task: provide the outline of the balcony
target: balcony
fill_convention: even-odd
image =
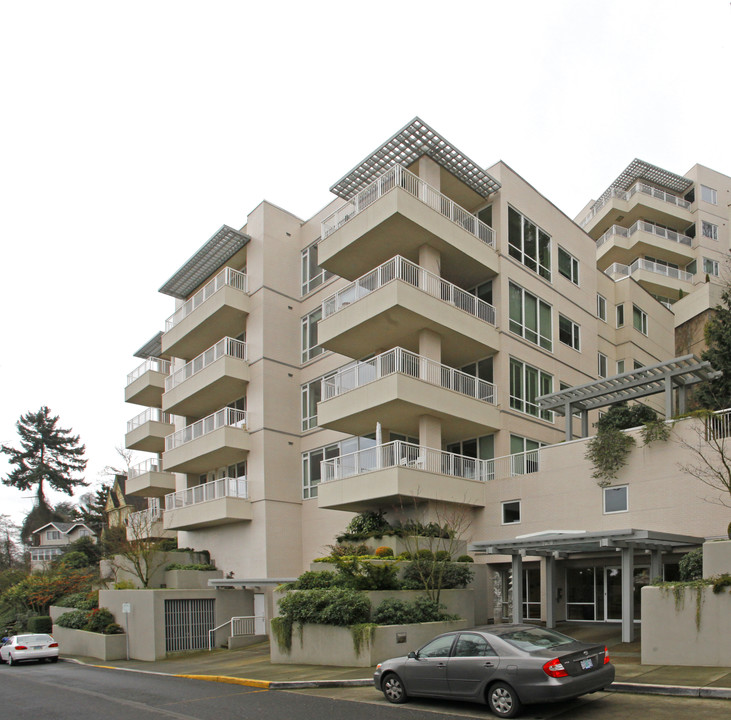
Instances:
[[[246,428],[246,411],[226,407],[166,437],[163,464],[165,471],[199,474],[214,468],[225,466],[241,461],[244,455],[249,449],[249,435]]]
[[[244,395],[245,387],[249,380],[249,368],[247,362],[247,348],[244,342],[227,337],[221,340],[165,379],[165,392],[162,398],[163,410],[177,415],[191,417],[200,417],[223,405],[230,400]]]
[[[152,458],[129,468],[126,484],[126,494],[147,497],[160,497],[175,490],[175,479],[174,474],[162,471],[162,462],[157,458]]]
[[[342,277],[353,279],[392,257],[395,251],[414,260],[418,259],[419,247],[427,243],[440,252],[442,276],[458,278],[467,285],[473,285],[485,279],[486,271],[494,275],[499,271],[494,230],[402,166],[394,165],[344,205],[322,222],[322,238],[318,247],[319,265]]]
[[[451,442],[462,438],[487,434],[500,427],[496,387],[492,384],[398,347],[361,363],[340,370],[334,375],[322,381],[322,400],[318,406],[318,425],[353,435],[362,436],[372,432],[378,421],[387,417],[391,426],[410,435],[418,435],[420,415],[428,414],[442,419],[442,437],[445,442]]]
[[[322,481],[319,487],[318,498],[319,507],[359,512],[427,501],[447,502],[482,508],[486,501],[485,483],[491,480],[537,472],[540,468],[540,450],[489,460],[481,460],[398,441],[321,462]]]
[[[157,453],[163,452],[165,444],[165,439],[174,429],[169,415],[158,408],[148,408],[127,423],[127,432],[125,436],[125,445],[126,449]]]
[[[125,390],[125,402],[133,403],[150,407],[160,407],[165,378],[170,373],[170,361],[152,357],[146,360],[127,376],[127,384]]]
[[[321,320],[318,326],[318,342],[323,347],[351,357],[365,357],[376,347],[401,346],[413,352],[418,350],[420,330],[429,329],[442,336],[442,360],[455,367],[498,349],[499,340],[496,328],[496,310],[493,306],[400,256],[396,256],[324,300]]]
[[[169,538],[176,538],[175,533],[164,528],[163,518],[164,514],[158,504],[153,504],[148,509],[137,512],[131,513],[125,519],[127,541],[136,541],[152,539]]]
[[[639,181],[626,192],[611,188],[594,204],[589,212],[580,223],[581,227],[593,237],[597,237],[621,219],[626,226],[641,219],[662,224],[676,224],[680,222],[688,225],[694,220],[690,210],[691,204],[682,198]]]
[[[236,337],[244,331],[245,318],[249,311],[249,304],[247,275],[231,268],[226,267],[182,305],[175,313],[166,320],[165,329],[161,339],[163,352],[181,358],[191,358],[197,355],[223,337],[228,336]]]
[[[685,265],[694,259],[693,242],[690,237],[644,221],[638,221],[629,228],[615,225],[609,228],[596,242],[598,252],[597,260],[600,267],[606,267],[614,263],[631,263],[637,256],[650,255],[680,265]]]
[[[252,506],[248,494],[248,484],[246,478],[233,478],[227,477],[166,495],[165,500],[164,527],[169,530],[191,530],[253,520]]]
[[[663,296],[667,296],[670,291],[677,295],[680,290],[687,294],[693,290],[693,274],[638,257],[630,266],[616,263],[608,267],[604,272],[616,281],[628,276],[632,277],[650,293]]]

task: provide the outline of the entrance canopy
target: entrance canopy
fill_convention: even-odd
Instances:
[[[686,388],[701,381],[715,379],[721,376],[723,372],[713,369],[709,362],[698,359],[695,355],[689,354],[666,362],[644,367],[539,397],[536,401],[541,410],[549,410],[566,417],[566,441],[573,438],[571,417],[574,413],[581,412],[582,436],[588,436],[588,411],[608,406],[623,401],[633,400],[653,394],[665,393],[665,415],[667,420],[673,416],[673,390],[678,389],[678,413],[685,412],[685,399]]]
[[[542,591],[547,627],[555,627],[557,594],[556,573],[556,560],[578,554],[605,553],[614,550],[621,554],[622,620],[622,642],[631,642],[634,638],[634,557],[636,552],[648,552],[650,557],[650,578],[662,577],[662,553],[676,549],[702,545],[704,538],[637,529],[627,529],[596,532],[574,531],[551,531],[505,540],[483,541],[471,543],[468,550],[477,554],[512,556],[512,622],[519,623],[523,621],[523,556],[542,556],[545,567],[545,584]]]

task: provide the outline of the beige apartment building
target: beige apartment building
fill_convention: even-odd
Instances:
[[[124,399],[145,409],[127,425],[126,446],[149,456],[129,473],[126,493],[148,498],[150,510],[168,532],[177,532],[180,546],[209,550],[219,569],[241,584],[261,586],[298,575],[331,544],[356,511],[385,510],[389,519],[441,503],[470,515],[469,543],[550,531],[615,531],[628,527],[698,537],[720,534],[719,519],[688,486],[682,497],[663,487],[662,472],[642,473],[630,482],[653,482],[672,507],[660,506],[651,492],[608,493],[592,480],[577,439],[563,448],[565,419],[539,406],[538,397],[675,358],[679,308],[685,303],[683,322],[690,322],[709,306],[729,243],[727,230],[729,178],[699,166],[680,177],[637,161],[575,223],[503,161],[484,168],[416,117],[333,185],[334,201],[306,221],[266,201],[254,208],[241,230],[223,226],[159,288],[176,300],[163,331],[135,353],[144,362],[128,376]],[[546,559],[528,556],[521,570],[525,617],[546,619]],[[614,559],[578,554],[573,566],[591,571],[592,588]],[[573,438],[591,433],[597,411],[571,419]],[[477,558],[508,571],[511,553]],[[578,620],[614,619],[596,604]],[[573,592],[563,572],[564,600]]]

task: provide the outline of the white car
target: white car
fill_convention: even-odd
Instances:
[[[0,649],[0,662],[6,662],[11,666],[23,661],[30,661],[35,660],[39,662],[46,660],[53,663],[58,662],[59,652],[58,643],[49,634],[25,634],[8,637]]]

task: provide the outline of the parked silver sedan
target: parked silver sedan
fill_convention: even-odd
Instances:
[[[411,696],[455,699],[487,703],[494,714],[504,718],[516,717],[523,704],[565,700],[603,689],[613,682],[615,674],[606,646],[581,642],[552,630],[525,624],[506,624],[485,626],[439,635],[416,652],[378,664],[374,677],[375,686],[391,703],[403,703]]]
[[[0,662],[6,662],[11,666],[20,662],[33,660],[40,661],[46,660],[53,663],[58,661],[59,653],[59,646],[52,636],[47,634],[26,634],[22,635],[10,636],[0,648]]]

